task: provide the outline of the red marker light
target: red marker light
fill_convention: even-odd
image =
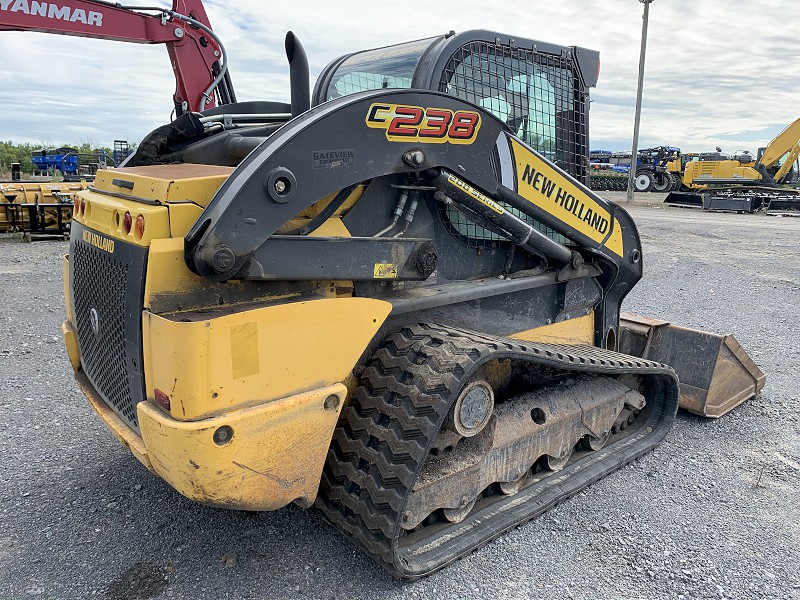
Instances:
[[[123,217],[123,229],[125,234],[129,234],[131,230],[132,226],[132,216],[130,212],[126,212]]]
[[[167,411],[170,412],[170,398],[165,393],[158,389],[154,389],[154,398],[156,403]]]

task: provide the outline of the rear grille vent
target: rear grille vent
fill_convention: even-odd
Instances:
[[[130,320],[130,315],[141,311],[141,291],[144,281],[137,274],[143,272],[143,265],[121,258],[130,258],[124,250],[126,244],[116,241],[117,252],[113,254],[79,241],[73,241],[72,255],[72,278],[76,323],[83,369],[96,390],[115,412],[134,428],[139,429],[135,405],[143,396],[140,362],[141,338],[139,319]],[[147,250],[135,249],[133,253],[142,255],[142,263]]]

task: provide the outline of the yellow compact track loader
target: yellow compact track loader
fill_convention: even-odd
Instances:
[[[145,466],[190,499],[216,506],[247,510],[274,510],[291,503],[320,509],[328,520],[396,577],[424,576],[553,506],[652,448],[666,436],[682,397],[688,410],[716,417],[760,390],[764,376],[733,339],[674,327],[661,321],[620,316],[620,304],[642,275],[642,248],[635,223],[624,210],[587,189],[589,88],[596,84],[598,53],[482,31],[470,31],[342,56],[323,69],[310,102],[306,55],[291,33],[286,39],[292,74],[292,103],[258,102],[233,104],[183,116],[149,134],[123,168],[99,172],[92,189],[82,192],[64,269],[68,316],[62,330],[78,382],[99,417]]]

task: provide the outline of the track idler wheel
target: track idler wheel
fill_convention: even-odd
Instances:
[[[468,383],[460,393],[448,415],[446,426],[453,432],[465,438],[473,437],[484,429],[492,415],[494,404],[494,393],[489,383],[479,379]]]

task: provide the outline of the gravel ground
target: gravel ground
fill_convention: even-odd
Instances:
[[[64,242],[0,243],[0,600],[31,598],[275,598],[369,599],[576,598],[800,598],[800,428],[796,374],[800,368],[796,307],[800,293],[800,219],[720,214],[636,206],[631,209],[643,235],[646,277],[626,301],[624,309],[716,332],[733,333],[769,376],[762,394],[716,422],[682,413],[662,446],[536,520],[513,531],[439,573],[408,585],[390,578],[323,521],[319,513],[291,507],[272,513],[256,514],[210,509],[187,501],[145,470],[103,427],[77,389],[59,334],[63,315],[61,257],[68,249]]]

